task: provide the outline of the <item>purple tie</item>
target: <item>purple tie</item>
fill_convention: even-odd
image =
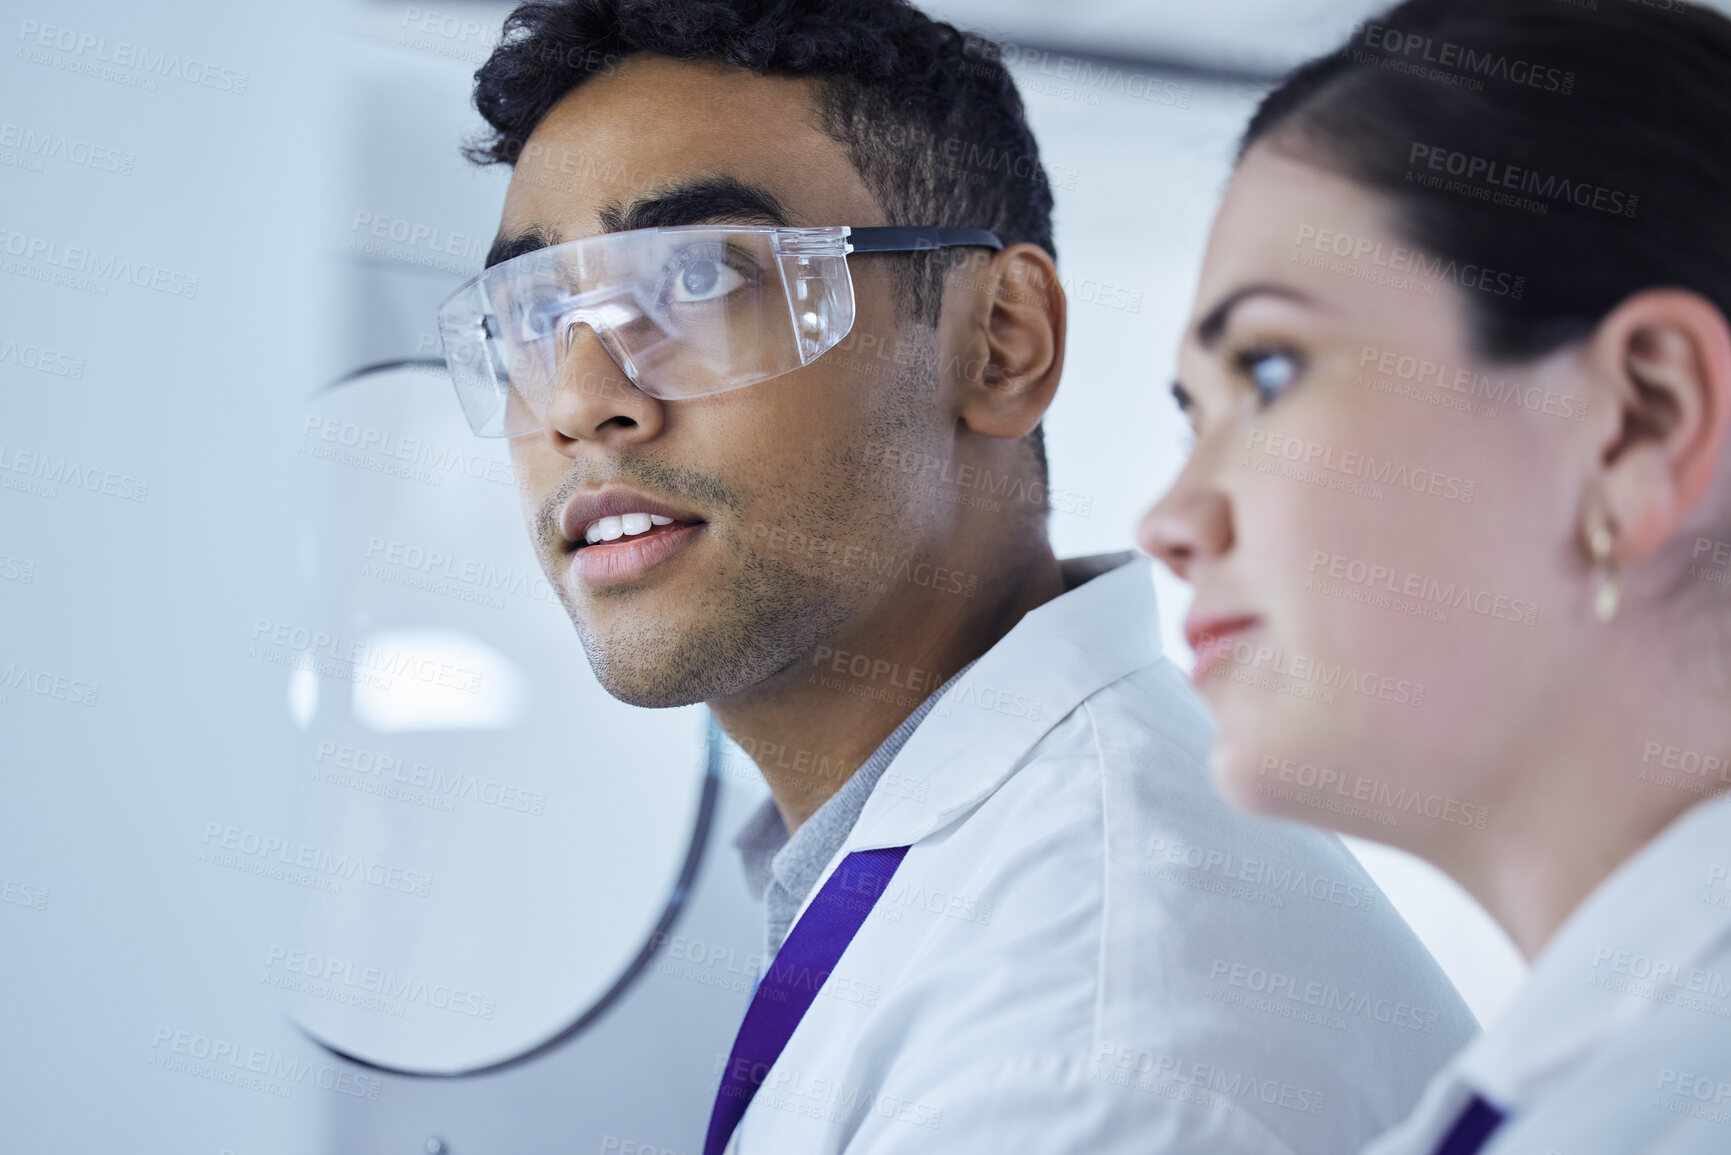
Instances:
[[[721,1155],[741,1118],[817,993],[888,884],[909,847],[903,846],[850,853],[839,865],[795,925],[753,995],[720,1082],[704,1147],[704,1155]]]
[[[1477,1155],[1506,1118],[1505,1113],[1475,1094],[1437,1150],[1435,1155]]]

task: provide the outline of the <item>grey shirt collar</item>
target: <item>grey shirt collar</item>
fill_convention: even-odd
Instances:
[[[773,798],[768,799],[749,817],[734,839],[751,895],[764,902],[766,920],[764,961],[766,966],[781,946],[802,904],[831,860],[843,846],[876,785],[897,754],[940,698],[975,663],[971,662],[921,702],[850,777],[798,830],[789,835]]]

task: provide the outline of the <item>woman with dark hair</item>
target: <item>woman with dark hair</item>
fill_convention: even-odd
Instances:
[[[1220,724],[1210,764],[1217,787],[1240,807],[1389,842],[1432,861],[1476,896],[1534,965],[1529,983],[1498,1023],[1435,1080],[1411,1120],[1372,1148],[1377,1154],[1731,1152],[1731,327],[1731,20],[1668,0],[1412,0],[1360,29],[1340,52],[1302,67],[1265,100],[1250,126],[1210,242],[1174,392],[1198,434],[1187,468],[1142,523],[1141,543],[1197,590],[1186,632],[1196,651],[1195,677]]]

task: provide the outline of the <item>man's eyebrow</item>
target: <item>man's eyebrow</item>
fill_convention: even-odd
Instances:
[[[729,176],[708,176],[684,181],[627,203],[615,202],[603,207],[597,215],[607,233],[638,229],[714,223],[753,224],[783,226],[791,223],[790,216],[777,197],[766,189]]]
[[[500,234],[493,243],[487,255],[484,268],[491,268],[503,262],[536,250],[559,243],[560,237],[557,230],[537,225],[522,231],[510,234]]]
[[[790,216],[773,192],[729,176],[711,176],[683,181],[628,203],[614,202],[603,207],[597,214],[604,231],[610,233],[637,229],[713,223],[785,225],[791,224]],[[485,269],[533,251],[562,242],[558,229],[537,224],[519,232],[498,236],[487,254]]]
[[[1233,291],[1211,309],[1198,323],[1195,330],[1196,336],[1203,348],[1212,349],[1221,339],[1232,311],[1247,299],[1264,295],[1277,297],[1307,305],[1315,305],[1313,299],[1298,290],[1274,284],[1253,284]]]

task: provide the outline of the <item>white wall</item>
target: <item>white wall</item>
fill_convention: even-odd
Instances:
[[[323,8],[188,2],[146,10],[117,0],[7,5],[0,84],[0,457],[0,556],[0,604],[0,985],[0,1148],[19,1151],[312,1151],[314,1113],[332,1064],[290,1029],[258,981],[264,946],[294,912],[296,888],[219,863],[211,826],[297,837],[299,820],[282,670],[248,657],[254,621],[293,606],[292,494],[282,482],[281,442],[312,373],[319,261],[309,246],[330,157],[321,134]],[[245,1087],[248,1064],[281,1072],[286,1095]],[[27,367],[30,349],[55,350],[48,373]],[[14,901],[30,886],[41,906]]]

